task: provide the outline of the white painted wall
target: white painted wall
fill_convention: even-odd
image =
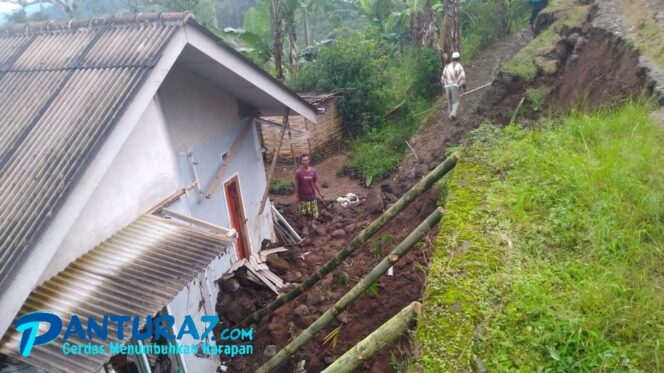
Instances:
[[[249,125],[253,127],[244,139],[237,153],[231,161],[223,179],[224,182],[235,175],[239,177],[247,228],[251,249],[255,252],[259,251],[263,239],[274,240],[270,210],[268,204],[263,215],[258,217],[259,204],[266,185],[266,179],[258,135],[255,126],[247,120],[239,117],[237,101],[215,84],[184,68],[175,66],[159,90],[159,95],[164,111],[165,117],[177,156],[179,166],[180,185],[187,185],[196,180],[188,153],[191,153],[195,162],[201,190],[206,192],[220,165],[222,154],[227,153],[243,127]],[[198,218],[227,227],[231,226],[222,182],[210,199],[201,198],[196,191],[188,195],[187,202],[182,211]]]
[[[176,64],[160,88],[158,94],[163,105],[164,112],[175,151],[180,152],[188,150],[198,144],[227,130],[239,120],[238,105],[236,99],[219,87],[214,85],[207,80]]]
[[[103,241],[147,211],[160,201],[177,189],[177,164],[161,109],[157,100],[152,100],[117,156],[112,163],[68,233],[41,277],[40,283],[64,269],[71,262]]]

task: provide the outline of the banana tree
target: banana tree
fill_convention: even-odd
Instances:
[[[410,12],[410,21],[409,34],[411,43],[415,45],[431,46],[435,46],[438,38],[436,24],[434,14],[433,5],[431,0],[408,0],[408,8]]]

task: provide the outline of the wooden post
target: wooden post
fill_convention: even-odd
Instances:
[[[308,154],[311,156],[312,156],[312,152],[310,140],[309,136],[306,137]],[[304,119],[305,131],[308,132],[309,132],[307,124],[308,121],[305,117]]]
[[[288,126],[288,122],[289,118],[290,108],[286,108],[286,110],[282,122],[282,126],[280,134],[280,139],[278,144],[274,152],[273,157],[268,175],[266,187],[261,200],[258,216],[262,214],[264,210],[270,186],[275,169],[280,150],[283,140],[286,129]]]
[[[258,369],[255,373],[266,373],[271,372],[281,365],[286,359],[297,351],[317,333],[330,323],[338,315],[349,307],[356,299],[360,297],[369,286],[379,280],[382,275],[401,258],[418,242],[422,239],[427,232],[441,219],[443,210],[439,207],[432,213],[390,253],[363,278],[358,283],[311,325],[296,337],[285,347]]]
[[[459,156],[455,153],[426,175],[379,217],[363,230],[334,257],[326,263],[300,285],[275,300],[263,308],[250,315],[241,322],[242,325],[246,325],[252,321],[259,320],[297,297],[305,291],[314,285],[326,275],[333,270],[358,248],[376,233],[380,229],[393,219],[396,215],[408,206],[414,199],[427,190],[437,181],[455,167]]]
[[[292,160],[295,167],[297,167],[296,159],[293,144],[291,133],[290,129],[288,132],[288,136],[290,145],[291,159]]]
[[[403,334],[413,325],[417,318],[421,313],[422,305],[418,302],[413,302],[402,310],[357,344],[345,353],[321,373],[339,373],[352,372],[376,353]]]

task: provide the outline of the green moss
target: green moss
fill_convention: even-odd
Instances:
[[[502,72],[508,74],[518,77],[527,82],[531,82],[537,75],[540,70],[547,74],[553,74],[556,70],[555,61],[543,57],[554,49],[560,38],[559,34],[563,28],[567,28],[580,27],[587,19],[591,9],[590,5],[583,6],[577,5],[576,1],[572,0],[559,0],[553,2],[542,12],[544,15],[549,14],[555,19],[554,23],[547,29],[543,31],[509,61],[502,67]]]
[[[430,269],[424,301],[425,308],[415,336],[421,347],[419,367],[427,371],[458,371],[461,366],[469,368],[473,363],[472,336],[481,319],[482,309],[477,299],[488,297],[487,288],[479,282],[486,272],[495,270],[500,262],[501,250],[492,245],[497,239],[494,233],[485,234],[481,227],[492,215],[486,208],[488,186],[495,181],[495,173],[478,158],[476,150],[466,149],[452,176],[448,189],[446,204],[446,212],[437,242],[437,250]]]

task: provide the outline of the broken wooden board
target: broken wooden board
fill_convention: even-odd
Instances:
[[[265,250],[259,252],[260,255],[262,260],[265,261],[267,257],[268,256],[275,253],[284,252],[289,250],[283,247],[279,247],[277,248],[276,248]]]

